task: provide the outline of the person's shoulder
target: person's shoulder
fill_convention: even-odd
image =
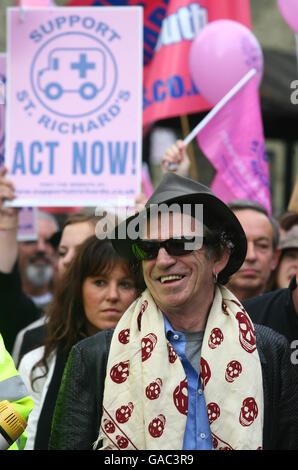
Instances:
[[[272,342],[273,340],[278,343],[281,344],[288,344],[288,341],[285,336],[274,330],[270,327],[265,325],[259,324],[254,322],[254,326],[256,334],[256,336],[263,340],[264,341],[268,342],[266,341]]]
[[[244,300],[242,303],[250,317],[253,322],[267,325],[273,327],[280,324],[281,316],[285,317],[285,313],[287,310],[291,300],[290,291],[287,287],[283,289],[279,289],[275,291],[266,292],[256,297]]]
[[[277,332],[268,326],[263,325],[254,323],[254,327],[256,335],[256,341],[257,347],[259,352],[263,352],[266,357],[268,354],[273,355],[277,355],[279,356],[285,353],[289,352],[289,342],[285,336]]]
[[[243,301],[242,302],[245,308],[253,306],[263,306],[267,304],[274,303],[278,300],[282,299],[288,295],[289,295],[289,288],[284,288],[282,289],[278,289],[273,291],[269,291],[262,294],[256,297],[250,298]]]
[[[112,337],[114,332],[114,328],[104,330],[97,333],[81,340],[73,346],[72,350],[76,353],[82,354],[86,353],[90,354],[91,352],[96,353],[102,350],[104,351],[109,348]]]
[[[43,317],[27,326],[28,327],[20,331],[17,336],[13,348],[12,355],[16,363],[19,363],[20,359],[31,350],[38,348],[43,345],[47,334],[46,326],[44,317]]]
[[[20,372],[26,370],[31,371],[33,365],[42,359],[44,351],[44,346],[41,346],[29,351],[25,354],[22,357],[18,366],[19,373]]]

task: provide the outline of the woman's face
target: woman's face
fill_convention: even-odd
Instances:
[[[64,228],[62,234],[61,239],[58,250],[58,273],[60,277],[70,263],[76,251],[76,248],[81,244],[89,237],[95,234],[95,230],[93,225],[87,221],[83,222],[79,222],[68,225]]]
[[[298,266],[298,249],[287,249],[283,255],[278,267],[276,277],[277,284],[278,288],[287,288],[293,276],[296,274]]]
[[[82,290],[83,304],[87,321],[87,330],[89,335],[93,335],[99,331],[114,327],[116,325],[123,314],[130,305],[137,297],[137,291],[134,280],[129,273],[125,264],[119,263],[102,275],[94,277],[87,277],[83,283]]]

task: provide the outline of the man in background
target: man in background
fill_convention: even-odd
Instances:
[[[54,248],[50,242],[51,236],[59,230],[58,223],[52,215],[41,210],[37,210],[37,240],[19,242],[18,259],[18,267],[21,277],[23,291],[33,300],[35,304],[43,310],[52,299],[52,292],[55,275],[56,265],[56,258]]]
[[[278,247],[279,235],[278,225],[276,221],[268,216],[266,209],[263,206],[256,202],[248,200],[237,199],[227,204],[234,213],[243,227],[247,240],[248,247],[245,261],[238,271],[230,278],[227,286],[236,296],[240,301],[258,296],[267,290],[271,274],[277,266],[279,255]]]

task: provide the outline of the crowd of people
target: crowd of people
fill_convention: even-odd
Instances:
[[[190,162],[184,144],[179,140],[167,149],[161,163],[164,175],[151,197],[126,220],[120,220],[105,210],[105,236],[100,236],[95,208],[78,209],[59,224],[54,216],[43,210],[37,211],[37,240],[17,242],[18,208],[5,207],[5,201],[15,199],[15,191],[5,168],[0,171],[0,278],[1,304],[0,331],[15,374],[24,386],[23,398],[29,401],[25,418],[28,422],[21,446],[27,450],[85,450],[100,449],[131,450],[298,449],[298,361],[293,360],[293,345],[298,338],[298,213],[285,213],[278,221],[268,215],[266,209],[255,201],[235,200],[226,205],[207,187],[190,178]],[[152,206],[172,208],[167,212],[150,212]],[[129,235],[131,224],[139,230],[137,239]],[[197,217],[195,206],[203,206],[203,220]]]

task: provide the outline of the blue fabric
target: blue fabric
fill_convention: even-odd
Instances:
[[[166,336],[180,358],[186,374],[188,386],[188,410],[186,426],[183,445],[183,450],[212,450],[212,439],[208,417],[206,408],[206,404],[200,377],[186,356],[185,351],[186,343],[185,336],[181,332],[173,330],[167,318],[164,315],[165,325],[165,330]]]

